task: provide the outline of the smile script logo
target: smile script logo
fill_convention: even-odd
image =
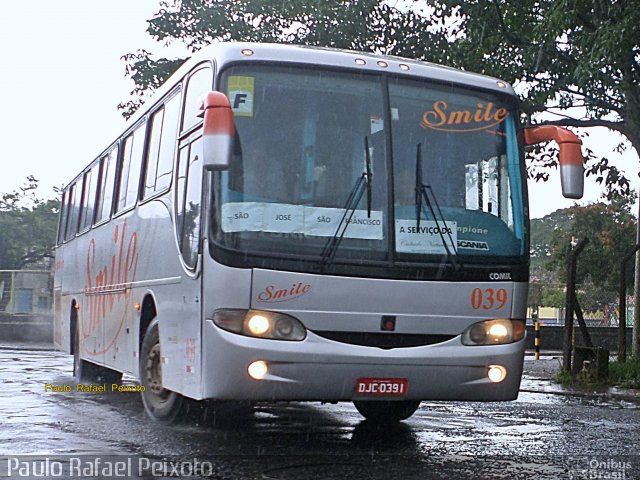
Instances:
[[[289,288],[280,288],[280,289],[273,285],[266,286],[262,292],[257,295],[258,301],[265,303],[274,303],[290,301],[300,297],[308,293],[312,289],[311,285],[300,282],[292,284]]]
[[[488,130],[498,125],[508,117],[509,113],[507,109],[503,108],[496,108],[492,102],[484,103],[478,103],[475,110],[467,109],[456,110],[450,109],[446,101],[440,100],[433,103],[433,109],[425,112],[420,123],[421,127],[435,130],[462,133],[472,132],[484,130]],[[493,131],[489,133],[500,133]]]

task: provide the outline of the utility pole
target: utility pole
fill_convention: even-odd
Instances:
[[[634,295],[635,299],[633,320],[632,341],[631,348],[633,357],[640,358],[640,254],[636,253],[635,260]],[[637,221],[636,244],[640,244],[640,192],[638,198],[638,202],[639,208]]]

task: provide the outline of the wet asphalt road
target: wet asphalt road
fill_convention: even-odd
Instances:
[[[154,473],[147,471],[144,478],[170,478],[171,474],[201,473],[200,477],[223,479],[353,479],[487,479],[640,478],[640,403],[616,397],[571,394],[536,376],[548,376],[543,367],[529,363],[518,401],[506,403],[470,403],[424,402],[412,418],[395,426],[380,428],[363,421],[351,404],[324,405],[300,403],[261,405],[235,422],[218,425],[185,423],[168,427],[151,422],[145,414],[137,393],[111,393],[45,392],[45,384],[75,384],[71,374],[72,358],[56,352],[0,349],[0,478],[19,475],[18,455],[33,455],[24,462],[58,458],[64,463],[82,455],[143,460],[162,466]]]

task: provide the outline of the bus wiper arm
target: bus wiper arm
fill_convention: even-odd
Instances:
[[[320,264],[322,270],[332,263],[338,248],[351,221],[357,207],[366,190],[367,196],[367,218],[371,218],[372,192],[371,183],[372,177],[371,158],[367,136],[364,137],[365,157],[365,167],[363,173],[356,181],[343,208],[343,214],[334,235],[328,240],[323,249]]]
[[[372,172],[371,156],[369,148],[368,137],[366,136],[364,137],[365,159],[365,172],[362,173],[365,177],[367,198],[367,218],[371,218],[372,195],[372,191],[371,180],[373,175]]]
[[[458,254],[456,246],[453,241],[452,234],[447,224],[436,197],[431,186],[424,183],[422,173],[422,165],[421,144],[418,142],[416,152],[416,179],[415,192],[416,220],[416,231],[420,232],[420,224],[421,214],[423,210],[423,198],[436,224],[436,228],[440,236],[443,245],[445,249],[448,260],[456,271],[460,270],[461,266],[455,259]],[[449,245],[444,236],[443,229],[447,234]],[[437,209],[434,210],[433,204]],[[453,254],[450,250],[453,249]],[[441,221],[442,227],[440,225]]]

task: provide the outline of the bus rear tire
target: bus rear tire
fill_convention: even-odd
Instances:
[[[420,405],[420,401],[354,401],[353,403],[360,414],[368,420],[380,423],[384,423],[397,422],[408,418],[413,415]]]
[[[168,424],[181,420],[187,416],[189,403],[182,395],[164,388],[162,384],[162,369],[159,334],[158,322],[154,321],[149,326],[142,342],[140,357],[140,381],[144,389],[141,394],[144,407],[148,415],[156,421]]]

